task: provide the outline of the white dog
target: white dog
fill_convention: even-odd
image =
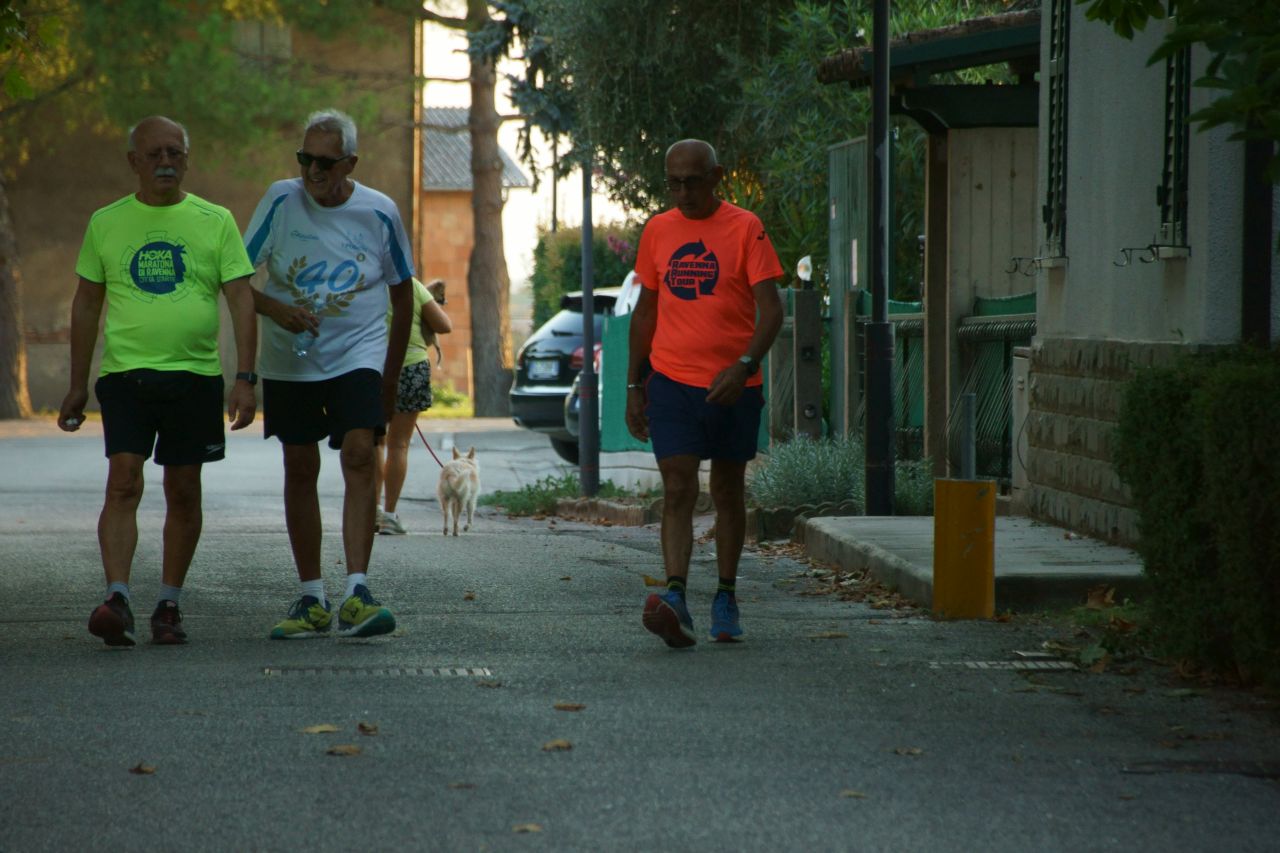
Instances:
[[[437,493],[444,520],[443,534],[448,536],[450,512],[453,512],[453,535],[457,536],[460,517],[465,507],[467,519],[463,531],[469,530],[480,489],[478,463],[474,446],[463,457],[455,446],[452,460],[444,465],[440,475]]]

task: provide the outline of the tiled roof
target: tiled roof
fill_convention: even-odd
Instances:
[[[460,190],[467,191],[472,190],[471,159],[471,145],[468,130],[468,108],[428,107],[424,112],[422,189],[430,191]],[[498,148],[503,165],[502,184],[509,188],[525,188],[530,186],[530,181],[506,151]]]

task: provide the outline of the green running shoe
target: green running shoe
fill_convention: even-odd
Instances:
[[[311,596],[304,596],[293,604],[286,619],[279,623],[271,630],[270,639],[304,639],[322,636],[330,629],[331,615],[327,604],[323,604]]]
[[[338,637],[369,637],[392,632],[395,628],[395,620],[390,611],[373,598],[367,587],[363,585],[357,585],[353,595],[347,598],[340,609],[339,614]]]

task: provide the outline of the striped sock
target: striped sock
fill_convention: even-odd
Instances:
[[[721,591],[729,593],[731,596],[736,595],[736,578],[727,580],[720,577],[717,588],[717,592],[721,592]]]
[[[674,591],[678,593],[683,597],[686,593],[686,578],[679,576],[668,576],[666,585],[668,591]]]

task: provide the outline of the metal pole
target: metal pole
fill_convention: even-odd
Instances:
[[[889,0],[874,0],[873,13],[872,147],[873,153],[871,214],[872,220],[870,267],[872,302],[872,317],[866,328],[866,458],[865,465],[866,511],[868,515],[892,515],[894,511],[894,424],[892,390],[892,370],[894,355],[893,328],[887,317],[889,285],[889,199],[890,176],[889,91]]]
[[[581,494],[586,497],[595,497],[599,488],[599,450],[598,379],[594,366],[595,332],[592,201],[592,163],[588,159],[582,166],[583,173],[582,262],[581,278],[583,299],[583,366],[579,380],[579,461]]]
[[[962,480],[972,480],[976,478],[976,452],[975,448],[976,432],[976,417],[975,408],[976,394],[972,392],[965,392],[960,399],[960,418],[961,422],[960,449],[960,472]]]

